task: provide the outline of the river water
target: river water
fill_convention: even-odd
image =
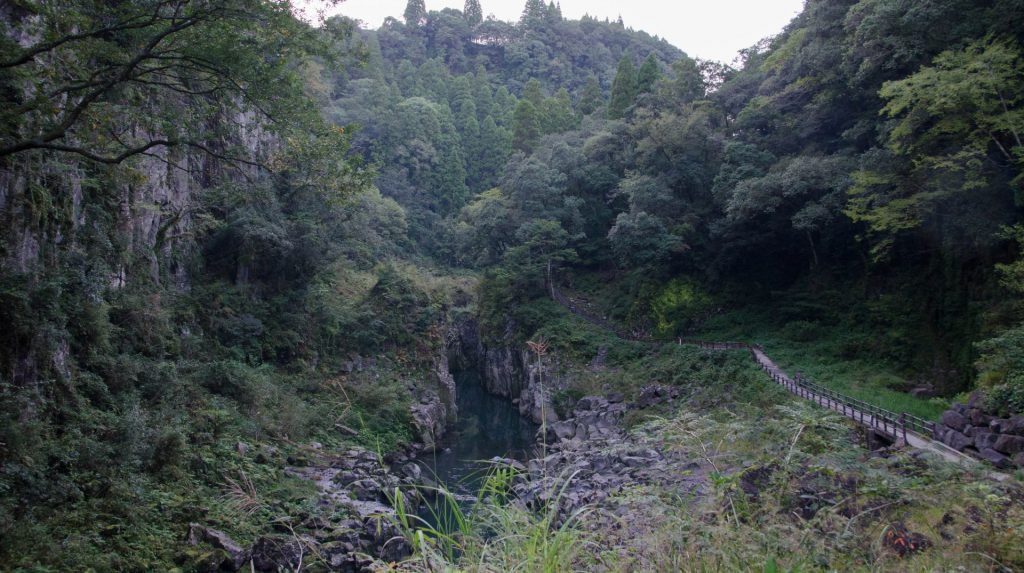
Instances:
[[[477,372],[473,369],[453,373],[456,384],[458,416],[455,426],[442,442],[442,450],[421,459],[426,468],[426,474],[455,493],[466,495],[475,495],[483,481],[488,465],[486,461],[496,457],[504,457],[524,461],[528,459],[534,445],[538,425],[520,415],[517,408],[508,399],[490,394],[485,390]]]

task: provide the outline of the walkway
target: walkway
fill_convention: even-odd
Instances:
[[[773,380],[798,396],[841,414],[857,423],[889,438],[896,442],[932,452],[953,463],[968,467],[976,467],[979,461],[931,438],[935,423],[903,413],[897,414],[797,377],[791,377],[775,364],[759,345],[740,342],[720,342],[678,338],[674,339],[656,339],[637,333],[629,333],[620,329],[604,318],[593,314],[585,304],[566,296],[549,279],[549,291],[551,298],[578,316],[605,330],[612,332],[618,337],[627,340],[652,343],[671,343],[692,345],[711,350],[748,350],[754,359]],[[1003,480],[1009,476],[996,472],[989,472],[994,479]]]

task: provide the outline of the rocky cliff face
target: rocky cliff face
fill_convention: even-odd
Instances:
[[[422,444],[425,450],[430,451],[436,449],[440,438],[444,435],[457,418],[456,395],[455,381],[449,366],[448,357],[445,352],[441,352],[435,359],[432,373],[436,380],[436,390],[428,384],[428,389],[421,390],[418,402],[413,404],[411,408],[411,415],[417,434],[418,442]]]
[[[0,276],[21,280],[29,292],[37,288],[40,281],[66,275],[85,285],[86,295],[96,302],[131,284],[155,285],[154,290],[167,289],[186,292],[190,287],[188,268],[198,245],[195,221],[203,192],[233,175],[225,173],[219,161],[199,151],[180,148],[155,147],[144,156],[134,157],[117,166],[94,165],[71,154],[39,154],[28,152],[0,160]],[[40,368],[56,368],[59,350],[71,335],[54,329],[44,337],[40,334],[19,344],[16,357],[4,357],[9,375],[23,387],[32,386]],[[244,125],[255,119],[240,117],[238,140],[251,142],[258,149],[275,145],[272,137],[256,125]]]
[[[478,323],[472,319],[466,319],[453,326],[448,335],[448,360],[455,369],[477,368],[487,391],[493,394],[508,398],[518,406],[521,415],[529,417],[536,423],[557,421],[558,417],[552,405],[551,397],[555,391],[567,385],[566,375],[561,372],[556,358],[549,356],[540,361],[526,347],[520,347],[508,338],[500,345],[488,346],[482,340]]]

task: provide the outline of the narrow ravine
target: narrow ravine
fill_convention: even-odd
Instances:
[[[454,493],[466,495],[474,494],[480,485],[487,468],[487,461],[495,457],[508,458],[524,461],[529,457],[534,446],[538,425],[520,415],[519,411],[508,399],[490,394],[483,387],[478,373],[474,370],[464,370],[454,373],[456,383],[458,416],[457,422],[436,453],[423,457],[421,461],[426,466],[424,475],[447,487]]]

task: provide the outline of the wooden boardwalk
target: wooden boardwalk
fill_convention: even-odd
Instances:
[[[765,352],[760,345],[741,342],[725,342],[678,338],[672,339],[655,339],[639,333],[622,331],[606,319],[595,314],[578,300],[566,296],[549,280],[548,288],[551,298],[581,318],[623,339],[645,343],[691,345],[710,350],[748,350],[756,362],[772,379],[795,395],[841,414],[859,424],[870,429],[900,445],[905,445],[935,453],[948,461],[962,466],[973,467],[979,464],[978,460],[955,450],[933,439],[934,423],[903,413],[897,414],[860,400],[839,393],[796,376],[792,377],[782,370]],[[993,478],[1002,480],[1009,476],[996,472],[989,472]]]
[[[877,408],[865,407],[854,404],[852,399],[845,400],[836,396],[834,392],[829,391],[823,392],[810,388],[789,376],[768,357],[761,348],[755,346],[750,349],[754,358],[775,382],[779,383],[798,396],[841,414],[859,424],[870,428],[892,439],[897,443],[932,452],[953,463],[969,466],[973,466],[979,463],[976,459],[955,450],[913,429],[909,429],[905,414],[895,416]]]

